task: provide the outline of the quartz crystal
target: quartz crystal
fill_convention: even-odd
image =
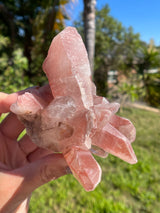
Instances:
[[[91,79],[91,74],[90,67],[86,50],[82,40],[74,27],[67,27],[53,39],[49,49],[48,54],[43,64],[43,69],[48,78],[49,86],[45,86],[39,89],[34,88],[22,95],[18,96],[17,101],[11,107],[11,111],[18,115],[19,119],[23,122],[26,127],[27,133],[35,144],[41,147],[57,152],[62,152],[72,172],[75,177],[87,191],[93,190],[101,180],[101,168],[94,158],[92,154],[105,158],[110,153],[131,164],[137,163],[137,159],[133,150],[131,144],[135,139],[136,132],[134,127],[129,120],[115,115],[119,108],[119,103],[110,103],[103,97],[96,96],[96,89]]]

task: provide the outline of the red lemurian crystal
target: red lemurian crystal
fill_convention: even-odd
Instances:
[[[43,69],[48,78],[50,87],[48,86],[43,87],[39,90],[33,89],[18,97],[17,102],[11,106],[11,111],[17,114],[19,118],[25,125],[27,130],[27,134],[31,137],[32,141],[41,147],[57,152],[62,152],[73,174],[85,189],[87,191],[93,190],[101,180],[101,169],[92,155],[92,153],[105,158],[110,153],[129,163],[133,164],[137,162],[137,159],[132,148],[131,144],[135,139],[136,132],[134,127],[130,121],[115,115],[119,108],[119,103],[110,103],[103,97],[97,96],[95,87],[91,79],[91,74],[90,67],[86,50],[82,40],[74,27],[68,27],[57,35],[53,40],[48,51],[48,55],[43,64]]]

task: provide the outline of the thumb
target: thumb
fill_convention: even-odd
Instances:
[[[16,209],[35,189],[51,180],[57,179],[59,177],[69,173],[69,170],[66,162],[62,154],[52,154],[43,158],[32,163],[30,163],[25,166],[12,171],[3,173],[3,181],[0,182],[0,191],[5,196],[1,199],[0,208],[1,212],[13,212],[12,209]]]
[[[0,212],[13,212],[12,210],[16,209],[25,199],[29,197],[32,192],[38,187],[46,183],[51,180],[57,179],[59,177],[69,173],[69,170],[66,162],[62,154],[52,154],[43,158],[32,163],[30,163],[23,167],[17,169],[10,172],[6,171],[1,174],[0,191],[0,193],[4,195],[4,196],[0,198]]]
[[[32,163],[30,163],[23,167],[14,171],[14,174],[23,177],[23,179],[22,183],[20,187],[25,194],[29,194],[37,188],[42,185],[52,180],[54,180],[64,175],[68,174],[69,168],[68,170],[68,166],[62,154],[52,154],[43,158]]]
[[[0,113],[5,113],[10,111],[10,105],[16,101],[18,96],[18,94],[16,93],[8,94],[1,92],[0,93]]]

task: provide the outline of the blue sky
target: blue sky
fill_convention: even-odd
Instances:
[[[97,0],[97,8],[99,9],[105,5],[106,4],[108,4],[110,8],[110,15],[111,15],[119,21],[122,22],[123,26],[127,27],[132,26],[134,30],[135,33],[140,33],[141,37],[141,41],[142,40],[149,42],[150,39],[154,39],[156,45],[160,45],[160,0]],[[76,3],[72,4],[72,8],[70,8],[70,15],[73,21],[78,19],[80,13],[83,9],[83,0],[77,0]]]

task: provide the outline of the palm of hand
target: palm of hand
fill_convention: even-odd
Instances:
[[[30,139],[26,134],[18,142],[17,139],[20,133],[24,130],[24,126],[18,119],[16,115],[11,112],[0,124],[0,196],[0,213],[24,213],[28,212],[29,198],[31,194],[36,188],[53,179],[55,179],[63,175],[67,174],[67,165],[62,155],[63,154],[51,154],[51,152],[41,148],[38,148]],[[9,112],[10,105],[16,101],[17,94],[8,95],[0,92],[0,115],[2,113]]]
[[[14,114],[10,113],[3,121],[0,125],[0,194],[4,194],[5,199],[1,198],[0,199],[0,208],[5,204],[7,196],[9,201],[10,199],[12,204],[12,206],[16,205],[20,208],[19,204],[26,198],[27,199],[23,202],[28,202],[27,196],[25,197],[22,196],[22,199],[20,203],[17,203],[16,198],[14,202],[14,197],[19,187],[19,183],[16,187],[16,182],[21,178],[23,181],[23,176],[17,175],[17,169],[26,166],[28,163],[33,162],[46,155],[49,154],[47,151],[37,147],[36,145],[32,143],[27,135],[25,135],[18,143],[17,138],[21,132],[24,128],[23,126]],[[15,187],[13,191],[11,189],[10,191],[9,183],[14,179],[15,183]],[[8,182],[6,181],[8,178]],[[13,197],[13,201],[12,203],[12,199]],[[5,208],[4,212],[6,212]],[[3,212],[3,208],[2,211]]]

